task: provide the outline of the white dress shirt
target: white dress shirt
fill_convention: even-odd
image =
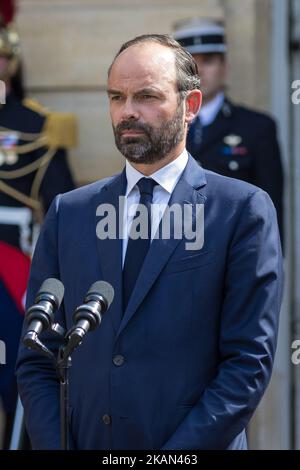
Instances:
[[[222,106],[224,102],[224,94],[225,93],[221,92],[216,95],[216,97],[205,105],[202,106],[199,113],[198,114],[197,118],[199,119],[200,117],[201,124],[202,126],[206,126],[211,124],[215,119]]]
[[[173,191],[185,168],[188,161],[188,154],[186,148],[178,157],[167,165],[158,170],[148,177],[159,183],[154,187],[152,204],[160,205],[162,211],[152,213],[151,226],[151,239],[153,239],[164,211],[168,203]],[[136,186],[138,181],[145,176],[134,168],[127,160],[126,163],[126,170],[127,186],[124,203],[123,224],[123,233],[122,258],[124,266],[125,257],[131,225],[134,217],[134,211],[130,211],[130,207],[139,203],[140,197],[140,193],[138,187]]]

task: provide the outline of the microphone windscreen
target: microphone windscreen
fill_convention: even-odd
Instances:
[[[56,300],[57,306],[58,309],[62,301],[64,294],[64,287],[61,281],[58,280],[54,278],[47,278],[42,284],[38,292],[37,297],[38,297],[42,294],[50,294],[54,296]]]
[[[108,283],[104,281],[98,281],[94,283],[93,283],[89,290],[87,294],[87,296],[91,294],[96,294],[100,295],[105,298],[109,309],[109,307],[113,300],[114,296],[114,290],[112,286]]]

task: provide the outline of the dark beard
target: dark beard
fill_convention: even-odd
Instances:
[[[174,115],[170,120],[163,123],[159,128],[155,128],[147,124],[143,124],[133,120],[124,121],[113,129],[114,130],[115,142],[118,149],[128,161],[135,163],[151,164],[161,160],[175,148],[184,137],[184,125],[182,122],[183,104],[180,103]],[[125,130],[133,130],[145,132],[137,137],[122,137],[121,132]]]

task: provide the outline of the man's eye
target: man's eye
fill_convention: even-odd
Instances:
[[[122,97],[120,96],[122,95],[112,95],[111,97],[111,101],[120,101]]]
[[[157,98],[153,95],[147,94],[142,94],[144,95],[140,95],[139,98],[143,100],[151,100]]]

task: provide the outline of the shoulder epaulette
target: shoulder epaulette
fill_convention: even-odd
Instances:
[[[37,101],[37,100],[29,98],[25,98],[22,102],[23,106],[41,115],[46,116],[49,112],[49,110],[44,106]]]
[[[77,120],[75,115],[71,113],[62,113],[52,112],[47,114],[43,129],[43,132],[47,138],[48,144],[51,147],[64,148],[69,149],[77,146],[78,142]]]
[[[27,98],[23,100],[23,105],[45,117],[44,125],[42,131],[47,140],[49,147],[62,148],[68,149],[76,147],[78,144],[78,137],[77,120],[75,114],[69,113],[53,112],[35,100]]]

